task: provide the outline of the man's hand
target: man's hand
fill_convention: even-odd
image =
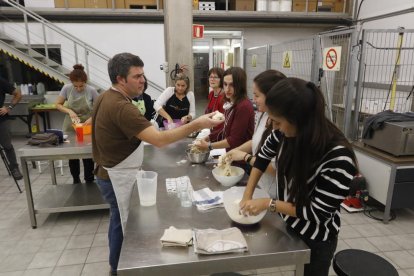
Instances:
[[[199,129],[210,128],[212,128],[224,122],[224,120],[215,120],[211,118],[214,116],[215,112],[211,112],[213,113],[206,114],[199,117],[192,122],[195,123],[198,125]]]
[[[0,109],[0,116],[3,116],[9,113],[10,109],[7,107],[3,107],[1,108]]]

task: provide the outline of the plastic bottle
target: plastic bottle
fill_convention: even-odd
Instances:
[[[33,95],[33,88],[31,83],[29,83],[27,87],[28,87],[28,95]]]
[[[44,95],[46,91],[45,90],[45,85],[41,82],[40,82],[35,86],[37,86],[36,90],[37,90],[38,95]]]
[[[20,86],[20,90],[22,95],[26,95],[25,94],[24,84],[21,84]]]
[[[27,84],[23,84],[24,95],[29,95],[28,86]]]

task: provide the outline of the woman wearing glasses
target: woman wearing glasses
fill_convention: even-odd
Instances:
[[[223,103],[224,105],[224,97],[225,97],[223,89],[223,78],[224,70],[219,67],[214,67],[209,70],[208,74],[209,80],[209,86],[211,89],[208,96],[208,104],[205,110],[205,115],[212,112],[217,111],[224,114]],[[217,132],[222,130],[224,124],[220,124],[212,129],[213,132]]]
[[[212,113],[210,112],[218,111],[222,113],[224,113],[223,105],[224,101],[223,100],[224,96],[223,85],[223,76],[224,72],[222,68],[216,67],[214,67],[209,70],[208,74],[209,80],[209,86],[211,89],[208,96],[208,104],[205,110],[205,114]]]

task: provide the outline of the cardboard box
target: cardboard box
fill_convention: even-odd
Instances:
[[[245,11],[254,11],[255,9],[255,0],[229,0],[229,8],[230,10]]]
[[[306,1],[304,0],[293,0],[292,5],[292,11],[295,12],[305,12],[306,10]],[[316,12],[317,10],[317,0],[309,0],[308,3],[308,7],[307,11],[310,12]]]
[[[152,8],[156,9],[157,5],[157,1],[155,0],[125,0],[125,6],[127,9],[134,8],[140,9],[141,8],[143,9],[148,8]],[[160,0],[160,5],[162,4]]]
[[[344,5],[344,1],[346,0],[322,0],[324,1],[318,0],[318,12],[333,12],[342,13],[343,11]]]
[[[106,0],[85,0],[85,8],[108,8]]]
[[[343,12],[344,2],[346,0],[309,0],[308,3],[308,12],[336,12],[341,13]],[[305,12],[306,10],[306,0],[293,0],[292,5],[292,11],[297,12]]]
[[[55,8],[54,1],[52,0],[24,0],[24,6],[28,8],[32,7],[33,8]]]
[[[55,0],[55,8],[81,8],[85,8],[85,1],[83,0],[67,0],[67,7],[65,5],[65,0]]]
[[[107,7],[111,9],[113,8],[118,9],[125,9],[125,0],[115,0],[115,7],[113,7],[113,1],[111,0],[107,0]]]

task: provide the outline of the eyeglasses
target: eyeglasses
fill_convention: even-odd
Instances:
[[[209,79],[221,79],[218,77],[214,76],[210,76]]]

